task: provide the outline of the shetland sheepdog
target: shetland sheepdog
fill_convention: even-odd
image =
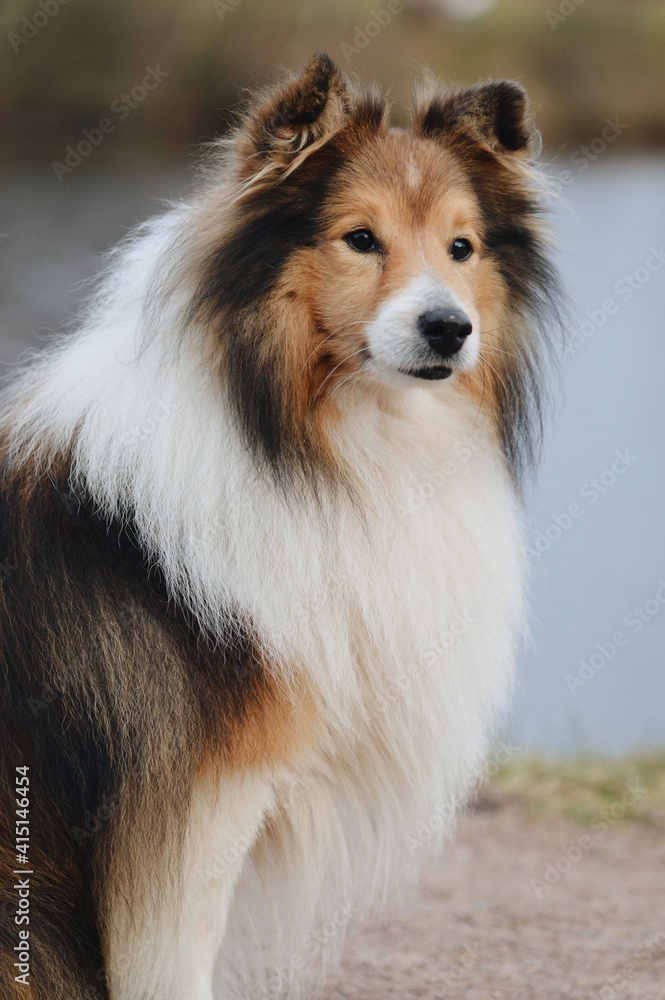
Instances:
[[[413,878],[432,845],[452,835],[455,811],[471,794],[510,691],[515,647],[524,624],[520,481],[538,449],[542,350],[557,288],[544,231],[536,160],[539,142],[523,88],[507,80],[447,91],[429,79],[416,91],[409,128],[390,127],[385,96],[347,80],[323,54],[254,98],[231,133],[213,146],[192,199],[142,226],[112,256],[80,324],[15,378],[5,395],[0,432],[0,657],[4,723],[2,732],[3,998],[165,1000],[314,995],[355,920],[380,906],[396,882]]]

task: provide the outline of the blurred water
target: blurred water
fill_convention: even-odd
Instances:
[[[659,580],[665,581],[664,455],[665,401],[665,158],[655,156],[603,161],[566,179],[565,204],[556,207],[562,270],[576,305],[575,342],[581,345],[565,361],[562,383],[564,397],[550,434],[538,484],[531,499],[533,641],[522,657],[513,724],[513,740],[523,748],[620,752],[656,743],[665,746],[665,587],[659,592]],[[185,192],[189,179],[185,168],[136,169],[96,176],[86,165],[59,184],[48,171],[30,171],[0,179],[0,362],[8,369],[25,346],[41,346],[51,329],[63,324],[86,292],[80,281],[94,275],[102,251],[122,237],[132,225],[159,210],[159,200]],[[623,279],[633,275],[635,291]]]
[[[655,743],[665,746],[665,586],[665,519],[665,160],[661,156],[603,162],[576,176],[563,193],[569,207],[557,208],[563,274],[576,306],[573,342],[582,344],[565,362],[562,381],[563,400],[547,448],[533,500],[531,542],[540,542],[532,560],[533,646],[522,659],[514,724],[515,738],[519,745],[619,752]],[[611,470],[617,451],[630,453]],[[575,502],[574,517],[562,517]],[[641,617],[634,611],[648,605]],[[622,632],[618,645],[611,637]]]

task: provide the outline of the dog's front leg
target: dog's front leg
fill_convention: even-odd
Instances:
[[[241,869],[271,807],[274,794],[266,780],[248,773],[238,776],[199,779],[193,791],[184,845],[175,873],[163,870],[136,904],[119,897],[113,906],[107,948],[107,975],[111,1000],[212,1000],[213,968],[224,937],[228,912]]]

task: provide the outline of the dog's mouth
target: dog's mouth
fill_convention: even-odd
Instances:
[[[452,368],[448,366],[438,365],[432,366],[425,366],[413,369],[403,369],[402,373],[412,377],[427,380],[440,380],[448,378],[452,375]]]

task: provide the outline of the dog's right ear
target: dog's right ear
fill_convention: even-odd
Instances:
[[[349,109],[349,101],[345,79],[326,53],[318,53],[306,65],[299,75],[287,78],[266,94],[262,95],[250,110],[233,139],[241,181],[251,183],[252,179],[272,175],[276,179],[291,172],[315,149],[327,141],[346,121]]]

